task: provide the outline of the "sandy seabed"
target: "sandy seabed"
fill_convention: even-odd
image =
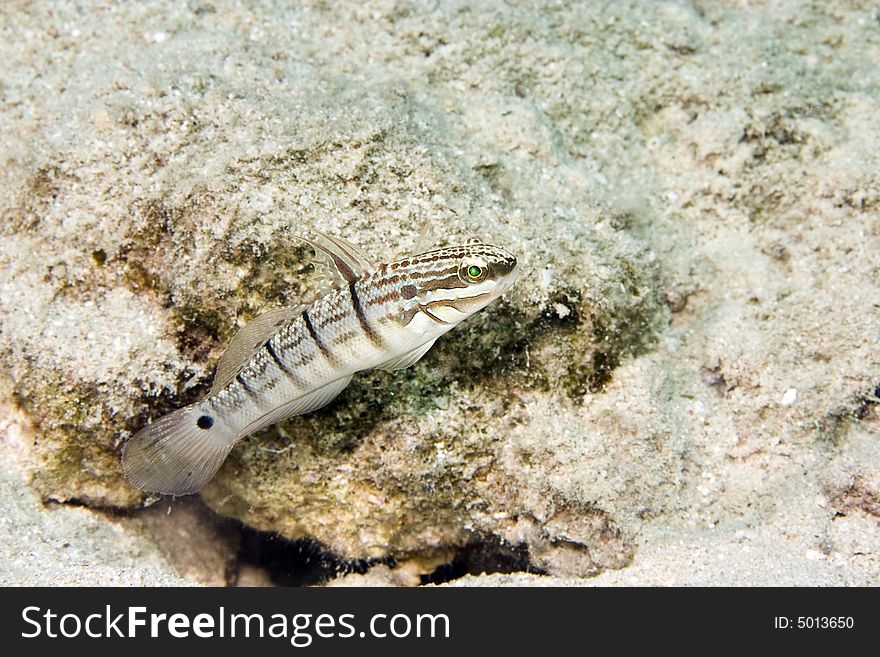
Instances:
[[[243,4],[218,2],[5,2],[0,9],[0,390],[3,396],[0,471],[0,584],[286,583],[334,580],[338,584],[417,584],[443,563],[456,585],[877,585],[880,579],[880,18],[873,2],[731,1],[581,3],[419,2]],[[351,240],[383,261],[412,249],[427,227],[437,245],[479,236],[517,253],[523,274],[509,295],[448,335],[411,371],[363,376],[331,407],[246,440],[197,501],[158,501],[131,488],[120,474],[119,445],[144,423],[205,393],[225,341],[255,313],[321,293],[308,256],[292,236],[313,225]],[[306,543],[325,556],[326,572],[284,579],[298,565],[257,558],[254,544],[278,534],[290,561]]]

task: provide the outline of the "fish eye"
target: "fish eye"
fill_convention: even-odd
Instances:
[[[459,275],[464,282],[473,283],[480,282],[486,278],[488,271],[488,267],[484,262],[469,260],[462,263]]]

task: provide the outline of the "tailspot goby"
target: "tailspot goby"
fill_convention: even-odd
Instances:
[[[429,350],[438,337],[506,292],[517,279],[517,259],[506,250],[474,240],[379,265],[348,241],[319,232],[313,239],[305,239],[322,259],[332,277],[330,292],[309,305],[276,309],[258,316],[235,335],[218,363],[212,390],[203,400],[165,415],[134,434],[123,446],[122,463],[127,478],[141,490],[179,495],[197,492],[215,475],[236,443],[252,433],[285,418],[313,411],[329,403],[346,387],[355,373],[371,369],[394,370],[410,367]]]

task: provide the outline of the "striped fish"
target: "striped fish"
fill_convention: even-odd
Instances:
[[[236,333],[218,364],[212,389],[203,400],[170,413],[137,432],[124,445],[121,459],[126,477],[141,490],[180,495],[196,492],[214,476],[235,444],[253,432],[291,416],[307,413],[326,405],[346,387],[356,372],[374,369],[395,370],[410,367],[429,350],[438,337],[503,294],[517,277],[517,259],[505,250],[472,239],[460,246],[437,249],[380,265],[349,242],[320,232],[314,239],[305,239],[323,259],[333,278],[331,291],[308,306],[280,308],[259,316]]]

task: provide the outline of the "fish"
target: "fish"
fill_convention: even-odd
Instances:
[[[327,292],[309,304],[272,309],[254,318],[233,337],[219,361],[210,392],[202,400],[164,415],[138,431],[122,445],[122,466],[125,477],[139,490],[181,496],[197,492],[215,476],[236,443],[257,431],[289,417],[305,414],[327,405],[347,387],[355,373],[371,370],[394,371],[410,367],[424,356],[439,337],[504,294],[518,278],[517,258],[506,250],[475,239],[380,264],[356,246],[339,237],[315,230],[309,237],[298,237],[313,248],[328,279]]]

